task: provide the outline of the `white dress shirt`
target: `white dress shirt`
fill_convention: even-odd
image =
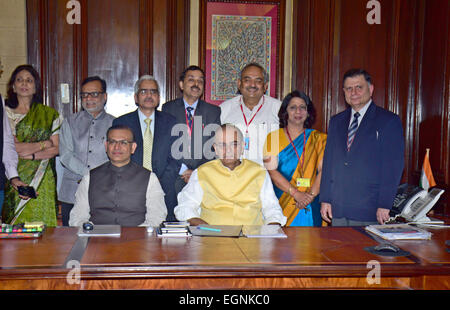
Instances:
[[[360,114],[358,118],[358,128],[365,114],[369,107],[372,102],[372,100],[370,100],[365,106],[361,108],[358,112]],[[355,111],[352,107],[350,120],[349,127],[350,128],[352,121],[353,123],[354,115],[357,111]]]
[[[220,105],[221,111],[221,124],[231,123],[240,129],[244,137],[247,135],[250,142],[249,149],[244,151],[243,158],[252,160],[263,166],[263,148],[267,135],[272,131],[279,129],[279,121],[278,114],[281,104],[279,100],[265,95],[261,98],[258,104],[251,111],[243,102],[242,94],[224,102]],[[246,134],[247,128],[241,109],[241,106],[247,120],[248,128],[248,134]],[[250,121],[254,115],[254,119],[250,124]]]
[[[154,130],[155,124],[154,126],[155,116],[155,112],[154,112],[148,117],[142,113],[142,112],[138,107],[138,113],[140,124],[141,129],[142,137],[144,137],[146,128],[147,128],[147,124],[145,123],[145,119],[149,118],[151,119],[150,128],[153,138],[154,136]]]

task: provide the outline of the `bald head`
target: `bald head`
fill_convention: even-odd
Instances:
[[[222,162],[226,167],[234,166],[240,163],[240,158],[243,152],[243,135],[241,131],[235,126],[231,124],[224,124],[217,129],[215,133],[215,137],[214,148],[216,155]]]

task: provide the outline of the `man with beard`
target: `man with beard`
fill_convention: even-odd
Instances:
[[[135,141],[137,145],[135,151],[131,156],[132,161],[155,173],[158,178],[165,195],[165,203],[167,207],[167,220],[171,221],[175,220],[173,209],[177,203],[175,189],[175,181],[178,175],[181,165],[171,154],[171,148],[177,137],[171,135],[172,129],[176,124],[176,119],[170,114],[157,110],[160,100],[159,85],[152,75],[144,75],[139,78],[134,87],[134,97],[138,110],[119,117],[113,121],[113,125],[125,125],[131,128],[133,132]]]
[[[60,189],[58,195],[58,200],[61,201],[62,220],[63,226],[68,226],[70,212],[73,207],[75,200],[75,194],[79,183],[83,176],[87,174],[89,170],[95,168],[108,161],[108,158],[103,144],[106,140],[106,134],[107,130],[112,124],[114,117],[104,111],[104,107],[107,100],[106,86],[106,82],[98,76],[87,77],[82,83],[80,96],[83,110],[75,114],[72,114],[64,120],[61,126],[59,148],[60,160],[63,166],[63,176]]]
[[[249,63],[241,71],[237,84],[240,95],[226,101],[221,104],[221,124],[229,123],[233,124],[239,128],[244,135],[244,150],[243,157],[254,161],[263,166],[263,148],[267,134],[275,130],[279,129],[279,123],[278,112],[281,105],[280,101],[265,94],[268,87],[268,83],[269,79],[267,73],[263,67],[256,63]]]
[[[179,86],[183,93],[182,97],[166,103],[162,106],[162,111],[166,112],[174,116],[183,131],[182,138],[184,142],[179,150],[182,155],[181,161],[182,165],[175,184],[176,192],[179,193],[189,180],[193,170],[215,157],[212,148],[203,150],[206,143],[207,143],[215,128],[205,128],[212,124],[220,125],[220,108],[214,105],[208,103],[200,99],[203,93],[205,80],[204,72],[200,67],[192,65],[185,69],[180,77]],[[187,145],[187,150],[182,147]]]

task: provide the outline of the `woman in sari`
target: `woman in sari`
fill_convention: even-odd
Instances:
[[[280,129],[272,132],[267,136],[264,151],[264,163],[271,177],[276,195],[278,198],[284,214],[288,218],[286,226],[321,226],[320,205],[318,201],[323,156],[326,142],[326,134],[310,128],[315,120],[315,110],[310,99],[305,93],[298,91],[293,91],[284,98],[279,111]]]
[[[57,226],[56,211],[56,188],[53,159],[58,153],[58,136],[60,125],[62,120],[57,111],[42,104],[42,90],[39,76],[36,70],[30,65],[21,65],[14,70],[8,84],[8,97],[5,108],[11,127],[19,160],[17,169],[21,180],[36,190],[38,197],[34,199],[21,199],[18,194],[10,184],[5,185],[5,199],[4,218],[7,223],[19,223],[37,221],[42,221],[48,226]]]

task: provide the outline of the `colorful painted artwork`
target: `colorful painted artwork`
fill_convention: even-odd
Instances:
[[[248,63],[257,62],[265,68],[270,78],[268,94],[275,97],[277,46],[278,9],[277,5],[246,4],[215,2],[207,2],[206,72],[205,99],[211,103],[218,104],[237,95],[237,79],[242,68]]]

